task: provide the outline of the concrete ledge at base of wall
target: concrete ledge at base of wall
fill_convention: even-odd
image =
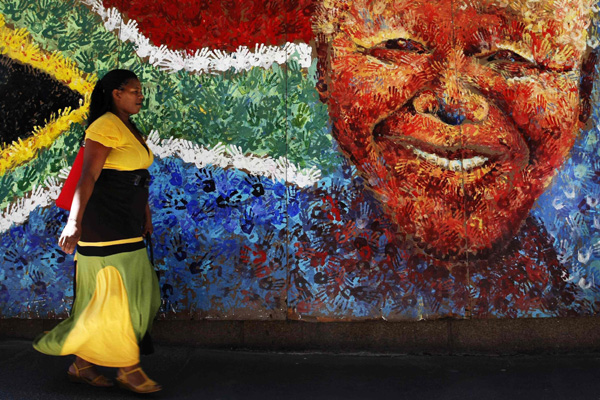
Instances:
[[[371,352],[378,353],[437,354],[525,354],[549,352],[561,353],[568,352],[600,352],[600,317],[574,317],[568,318],[517,319],[459,320],[450,319],[414,322],[393,322],[379,321],[318,323],[294,321],[160,320],[155,322],[153,333],[154,340],[159,344],[185,345],[219,349],[237,349],[271,351]],[[31,339],[55,326],[61,320],[41,319],[0,319],[0,338],[16,338]]]

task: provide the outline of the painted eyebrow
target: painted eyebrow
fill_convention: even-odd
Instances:
[[[516,54],[522,57],[528,61],[534,64],[538,64],[534,57],[532,52],[525,48],[526,49],[520,49],[514,46],[512,46],[506,43],[501,42],[495,46],[498,50],[506,50],[511,51]]]
[[[353,24],[349,24],[347,20],[339,26],[339,33],[347,35],[356,46],[364,48],[370,48],[378,44],[383,43],[389,40],[400,39],[409,39],[422,44],[425,45],[421,39],[417,37],[401,24],[394,24],[394,28],[390,28],[390,24],[385,17],[380,16],[380,17],[370,21],[374,25],[369,28],[365,22],[365,27],[363,32],[358,35],[354,33],[357,29],[353,29],[358,25]]]

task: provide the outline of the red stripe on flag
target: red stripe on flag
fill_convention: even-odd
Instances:
[[[105,8],[115,7],[128,19],[137,20],[139,30],[157,46],[164,44],[174,50],[194,50],[206,47],[233,52],[240,46],[246,46],[252,49],[256,44],[281,45],[287,42],[301,42],[308,43],[313,38],[310,22],[312,10],[312,0],[273,0],[269,1],[251,0],[178,0],[104,0]]]

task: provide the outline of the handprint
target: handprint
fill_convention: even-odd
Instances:
[[[249,175],[244,178],[244,183],[252,188],[251,192],[253,196],[259,197],[265,194],[265,191],[264,186],[259,178],[253,175]]]
[[[193,56],[186,58],[184,62],[186,70],[192,72],[201,72],[199,73],[209,72],[210,68],[212,55],[212,51],[208,48],[204,48],[196,50]]]
[[[28,13],[25,17],[25,21],[26,25],[27,26],[29,31],[35,34],[40,34],[43,29],[44,26],[41,21],[40,16],[32,13]]]
[[[93,54],[92,55],[90,50],[84,48],[79,51],[75,54],[74,58],[78,65],[81,70],[87,73],[91,73],[96,70],[95,62],[95,58]]]
[[[302,128],[310,118],[310,111],[309,106],[305,103],[299,103],[297,108],[293,115],[291,122],[292,126],[298,128]]]
[[[573,246],[569,244],[571,243],[565,239],[564,239],[560,241],[557,251],[557,257],[562,264],[567,264],[573,253]]]
[[[182,261],[186,259],[187,255],[187,253],[185,247],[185,243],[182,243],[181,234],[176,234],[178,235],[173,236],[170,241],[171,249],[177,261]]]
[[[28,191],[36,184],[39,177],[34,168],[26,167],[23,175],[17,183],[17,188],[21,191]]]
[[[586,264],[589,260],[592,254],[592,250],[590,247],[584,254],[580,249],[578,252],[578,261],[583,264]]]
[[[8,1],[3,9],[3,13],[9,20],[18,21],[22,18],[22,13],[26,10],[27,3],[13,0],[14,1]]]
[[[45,294],[47,290],[47,284],[42,280],[44,276],[44,274],[37,270],[32,270],[34,269],[27,271],[27,275],[31,278],[33,282],[33,287],[32,285],[33,290],[36,295],[41,296]]]
[[[576,192],[575,188],[573,185],[569,185],[568,187],[563,189],[563,192],[567,198],[571,199],[575,198]]]
[[[557,197],[553,199],[552,203],[553,207],[557,210],[559,210],[565,207],[564,202],[559,198]]]
[[[79,46],[85,45],[79,42],[80,36],[75,32],[71,32],[71,33],[63,35],[58,39],[58,50],[63,51],[71,50]]]

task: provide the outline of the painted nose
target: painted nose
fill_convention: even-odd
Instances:
[[[430,90],[425,90],[416,96],[413,101],[413,106],[418,113],[434,116],[442,122],[449,125],[457,126],[467,122],[477,123],[486,119],[489,110],[489,106],[486,99],[479,94],[471,93],[467,91],[455,92],[452,96],[448,96],[447,93]]]
[[[438,109],[435,115],[443,122],[449,125],[455,126],[460,125],[467,119],[466,113],[459,107],[453,106],[446,104],[442,101],[438,101]]]

